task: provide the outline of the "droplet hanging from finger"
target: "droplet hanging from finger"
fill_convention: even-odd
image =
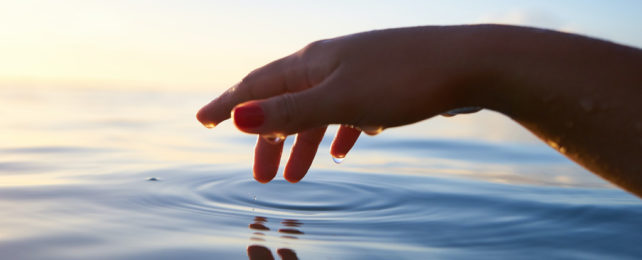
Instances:
[[[368,135],[372,136],[376,135],[380,133],[384,130],[384,127],[382,126],[363,126],[358,128],[362,129],[360,130],[363,132]]]
[[[286,137],[285,136],[285,135],[277,133],[273,133],[275,134],[267,134],[261,135],[262,138],[268,142],[272,144],[278,144],[284,141]]]

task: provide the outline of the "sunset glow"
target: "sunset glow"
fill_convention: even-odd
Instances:
[[[56,83],[69,87],[150,88],[155,89],[224,89],[237,81],[249,71],[270,61],[295,51],[311,41],[360,31],[402,26],[454,24],[492,22],[530,25],[588,34],[642,47],[642,39],[637,26],[642,18],[637,14],[641,4],[634,1],[596,2],[589,4],[585,1],[539,1],[526,4],[513,1],[414,1],[375,2],[371,1],[332,1],[321,3],[302,3],[298,1],[279,1],[266,3],[255,1],[230,2],[226,1],[39,1],[35,0],[13,1],[2,0],[0,12],[0,58],[0,88],[24,84]]]

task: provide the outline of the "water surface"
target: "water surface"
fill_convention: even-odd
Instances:
[[[411,259],[440,258],[458,259],[501,258],[539,259],[546,258],[635,259],[642,255],[638,242],[642,240],[642,204],[639,199],[614,187],[572,163],[501,116],[487,111],[475,115],[436,119],[406,128],[385,130],[379,137],[363,137],[341,165],[334,164],[328,154],[331,130],[323,143],[313,168],[302,182],[292,185],[279,177],[267,185],[251,180],[251,162],[254,137],[237,132],[227,122],[210,131],[198,125],[194,118],[195,111],[217,93],[90,90],[42,88],[18,88],[5,85],[0,93],[3,130],[0,139],[0,254],[7,259],[233,259],[270,257],[288,259]]]

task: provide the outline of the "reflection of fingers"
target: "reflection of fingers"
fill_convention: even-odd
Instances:
[[[361,133],[361,131],[357,129],[350,127],[344,126],[342,125],[338,130],[334,140],[331,146],[330,152],[333,157],[338,158],[344,158],[353,146]]]
[[[298,134],[292,149],[291,155],[285,168],[284,177],[290,182],[295,183],[299,181],[304,177],[311,165],[317,152],[318,147],[323,137],[327,127],[320,127],[307,130]]]
[[[296,254],[292,249],[286,248],[282,248],[277,250],[277,254],[281,257],[282,260],[293,260],[298,259],[297,255]]]
[[[205,125],[215,125],[229,118],[231,110],[238,104],[251,100],[263,99],[289,92],[296,92],[310,87],[308,82],[306,68],[301,63],[299,56],[295,55],[290,55],[268,64],[252,72],[244,78],[241,82],[229,89],[220,96],[202,108],[197,114],[198,120]]]
[[[247,249],[248,258],[251,260],[274,260],[274,258],[272,254],[269,249],[263,246],[257,245],[249,245]]]
[[[257,142],[255,149],[254,166],[254,178],[258,181],[262,183],[266,183],[273,179],[277,173],[283,148],[283,142],[276,143],[271,143],[267,141],[263,138],[259,136]]]

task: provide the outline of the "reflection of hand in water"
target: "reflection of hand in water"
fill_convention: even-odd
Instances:
[[[262,260],[266,259],[270,260],[274,260],[273,256],[269,249],[263,246],[257,245],[252,245],[247,247],[247,253],[250,260]],[[297,255],[293,250],[285,248],[277,249],[277,253],[281,258],[283,260],[291,260],[298,259]]]
[[[255,245],[251,245],[247,247],[247,252],[249,259],[254,260],[258,260],[269,259],[273,260],[274,258],[271,253],[269,249],[263,246]]]
[[[294,235],[302,235],[305,233],[294,227],[298,227],[302,225],[302,223],[297,220],[291,219],[286,219],[281,222],[282,225],[286,226],[286,228],[282,228],[277,231],[280,233],[285,234],[287,234],[280,237],[284,238],[296,239],[299,238]]]
[[[296,235],[301,235],[304,233],[296,228],[303,224],[297,220],[287,219],[281,222],[281,224],[287,227],[278,229],[278,233],[288,234],[281,236],[281,238],[290,239],[297,239]],[[265,241],[263,232],[270,231],[270,229],[266,226],[267,218],[259,216],[256,216],[253,223],[249,224],[249,228],[256,231],[250,239],[256,241]],[[248,246],[247,251],[249,259],[254,260],[268,259],[273,260],[274,258],[270,250],[264,246],[255,244]],[[286,248],[280,248],[276,251],[282,260],[287,260],[298,259],[297,255],[292,249]]]
[[[264,224],[267,220],[266,218],[257,216],[254,220],[255,222],[249,225],[249,228],[254,230],[269,231],[269,228],[264,225]],[[259,232],[257,233],[254,234],[263,234]]]

